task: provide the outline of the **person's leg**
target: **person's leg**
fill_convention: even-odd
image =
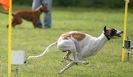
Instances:
[[[47,3],[48,5],[48,14],[47,12],[44,18],[44,27],[47,28],[51,28],[52,19],[51,21],[52,15],[51,17],[52,13],[51,14],[52,10],[52,0],[43,0],[44,2],[42,3]]]
[[[32,6],[32,10],[34,10],[40,6],[42,2],[42,0],[33,0]],[[37,24],[38,26],[42,26],[41,20],[39,19]]]

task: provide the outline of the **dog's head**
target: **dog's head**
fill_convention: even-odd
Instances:
[[[113,28],[106,28],[106,25],[104,28],[104,34],[107,38],[109,40],[115,36],[120,37],[122,36],[120,35],[124,32],[122,31],[120,31]]]
[[[42,12],[48,13],[48,4],[46,2],[45,4],[41,4],[41,5],[38,9]]]

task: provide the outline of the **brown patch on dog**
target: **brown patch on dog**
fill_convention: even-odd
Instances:
[[[74,32],[70,33],[72,32],[68,32],[63,34],[62,33],[62,37],[65,39],[68,39],[72,37],[78,41],[80,41],[84,39],[85,37],[85,33],[79,32]]]

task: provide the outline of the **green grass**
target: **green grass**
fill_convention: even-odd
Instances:
[[[13,39],[12,50],[24,50],[27,56],[40,54],[48,45],[56,41],[60,35],[61,34],[68,31],[75,30],[85,32],[94,36],[99,36],[102,31],[104,26],[107,25],[107,27],[114,27],[121,30],[123,29],[123,19],[124,11],[121,9],[109,10],[111,9],[98,9],[90,8],[92,9],[84,8],[54,8],[52,17],[53,21],[52,25],[52,29],[34,29],[31,23],[29,22],[24,21],[21,25],[16,26],[16,27],[13,31]],[[58,73],[60,69],[61,69],[66,65],[60,61],[62,60],[64,54],[55,47],[52,48],[48,54],[42,57],[37,59],[31,60],[26,64],[20,67],[20,77],[133,77],[133,61],[132,54],[129,62],[122,63],[120,60],[121,58],[122,38],[117,38],[119,39],[114,39],[107,42],[105,45],[96,56],[93,56],[86,59],[91,64],[85,65],[81,65],[75,66],[70,69],[63,74],[64,75],[59,75]],[[7,15],[3,14],[0,13],[0,20],[2,21],[0,24],[0,59],[1,63],[0,76],[3,77],[7,77],[7,30],[6,25],[8,22]],[[129,38],[133,40],[133,32],[132,34],[133,26],[132,28],[133,22],[133,12],[129,12],[128,25],[128,34]],[[15,77],[15,67],[14,65],[12,71],[13,77]],[[22,8],[27,8],[25,7],[19,7]],[[13,8],[16,9],[18,8]]]
[[[1,13],[0,14],[0,22],[1,20],[0,25],[0,77],[7,77],[7,30],[5,26],[5,24],[6,26],[8,22],[8,18],[7,14]]]

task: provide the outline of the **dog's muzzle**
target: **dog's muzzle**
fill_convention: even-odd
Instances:
[[[120,37],[122,36],[120,35],[124,32],[122,31],[117,30],[116,34],[115,35],[115,36]]]

